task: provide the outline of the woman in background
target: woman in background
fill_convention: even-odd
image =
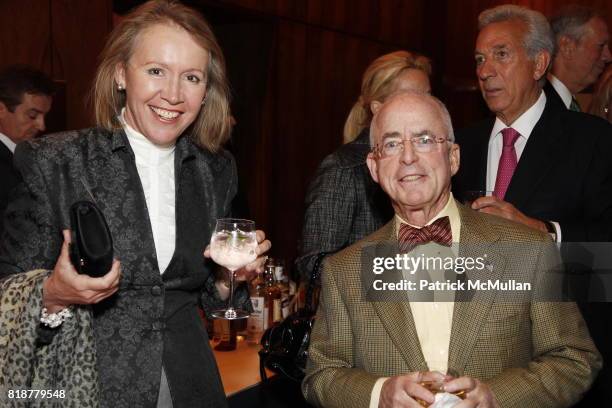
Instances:
[[[370,64],[363,76],[360,95],[350,112],[344,126],[344,145],[324,159],[308,189],[302,234],[296,266],[302,278],[308,281],[317,259],[326,254],[335,252],[355,242],[380,228],[392,218],[393,211],[387,197],[377,184],[372,180],[366,164],[366,157],[370,151],[369,128],[373,113],[380,104],[393,93],[405,91],[431,92],[430,83],[431,65],[428,58],[408,51],[397,51],[379,57]]]
[[[603,118],[612,123],[612,69],[612,65],[609,65],[607,69],[604,71],[595,87],[595,89],[589,111],[589,113]]]
[[[128,407],[225,407],[226,398],[198,309],[211,310],[223,307],[230,290],[213,272],[213,265],[201,254],[211,238],[216,219],[228,216],[237,185],[236,167],[232,156],[220,147],[229,137],[231,127],[228,89],[222,52],[208,24],[197,12],[172,0],[150,0],[125,17],[111,33],[101,57],[93,94],[97,127],[48,136],[19,146],[14,160],[24,179],[15,201],[8,207],[2,255],[13,267],[10,274],[45,268],[52,271],[42,282],[42,298],[38,306],[42,325],[37,341],[41,351],[55,346],[62,361],[84,354],[79,364],[65,364],[64,370],[72,370],[61,380],[76,406]],[[101,278],[77,274],[68,255],[69,206],[79,200],[95,201],[108,222],[113,239],[115,260],[110,271]],[[91,341],[87,333],[72,344],[75,315],[89,308],[82,305],[93,305],[92,331],[94,352],[82,351]],[[261,267],[261,257],[239,273],[243,279]],[[271,245],[258,230],[258,255],[268,250]],[[236,294],[237,304],[244,306],[249,302],[245,288]],[[94,367],[91,372],[84,372],[91,361]],[[66,344],[56,344],[67,337]]]

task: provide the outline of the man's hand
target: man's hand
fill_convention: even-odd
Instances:
[[[487,384],[483,383],[476,379],[469,377],[461,377],[448,381],[444,386],[444,392],[457,393],[461,391],[465,391],[465,399],[460,403],[453,408],[500,408],[493,393]]]
[[[54,313],[72,304],[94,304],[114,294],[118,289],[121,272],[120,263],[117,259],[114,260],[110,271],[102,277],[95,278],[83,274],[79,274],[71,263],[69,255],[69,246],[71,239],[70,234],[70,230],[63,230],[64,240],[59,257],[52,273],[45,281],[43,285],[43,303],[50,313]]]
[[[472,202],[471,208],[482,212],[502,217],[525,225],[544,232],[548,232],[546,226],[543,221],[533,218],[527,216],[517,209],[512,204],[493,196],[488,196],[484,197],[481,197]]]
[[[379,402],[379,408],[420,408],[423,406],[417,402],[416,399],[422,400],[429,405],[434,402],[435,397],[433,393],[423,386],[419,384],[424,381],[430,381],[442,383],[446,377],[442,374],[438,372],[414,372],[408,374],[389,378],[383,384],[381,391]]]

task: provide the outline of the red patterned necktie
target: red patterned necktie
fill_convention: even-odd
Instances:
[[[500,158],[497,173],[493,195],[503,200],[517,165],[517,158],[514,144],[520,135],[514,128],[506,128],[501,131],[503,138],[503,149]]]
[[[409,252],[417,246],[431,242],[435,242],[441,245],[448,246],[450,247],[452,243],[452,236],[449,217],[445,216],[438,219],[431,224],[420,228],[414,227],[404,223],[402,223],[399,229],[398,241],[399,241],[400,252]]]

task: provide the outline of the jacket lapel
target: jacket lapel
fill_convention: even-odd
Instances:
[[[372,306],[379,317],[390,338],[412,371],[424,371],[428,369],[422,352],[407,295],[405,301],[398,301],[397,294],[392,294],[389,299],[382,298],[380,302],[372,302]],[[395,220],[393,219],[375,235],[371,237],[376,246],[374,255],[382,257],[396,256],[397,252],[397,240],[394,227]],[[384,296],[384,294],[390,292],[386,291],[381,294],[375,296]]]
[[[507,190],[505,200],[519,208],[523,208],[532,194],[546,177],[551,168],[559,158],[563,147],[567,142],[567,138],[562,129],[560,119],[557,114],[558,110],[551,101],[547,101],[544,112],[534,128],[529,138]]]
[[[464,373],[464,368],[471,358],[478,358],[471,356],[475,343],[496,296],[496,291],[488,290],[475,292],[471,298],[466,292],[460,292],[456,294],[449,348],[449,354],[448,369],[460,374]],[[478,213],[461,205],[458,205],[461,219],[461,233],[459,251],[459,256],[475,258],[482,257],[486,254],[486,268],[481,271],[473,270],[466,272],[467,278],[473,281],[478,279],[482,281],[501,279],[505,270],[506,258],[493,246],[500,238],[478,215]]]

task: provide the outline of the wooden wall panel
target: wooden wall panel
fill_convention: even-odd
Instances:
[[[93,122],[89,100],[89,96],[98,61],[98,56],[104,45],[106,38],[112,27],[112,4],[110,0],[81,1],[77,0],[51,0],[53,49],[53,78],[66,81],[67,124],[69,129],[76,129],[92,126]]]
[[[416,0],[302,0],[199,0],[191,3],[206,5],[214,5],[229,8],[236,8],[271,15],[297,23],[317,26],[321,29],[342,32],[349,35],[359,36],[367,40],[372,40],[401,45],[409,44],[418,49],[422,47],[423,29],[422,23],[424,0]]]
[[[52,70],[51,61],[50,4],[48,0],[31,0],[13,1],[1,0],[0,5],[0,67],[17,63],[28,64],[36,67],[50,74]]]

